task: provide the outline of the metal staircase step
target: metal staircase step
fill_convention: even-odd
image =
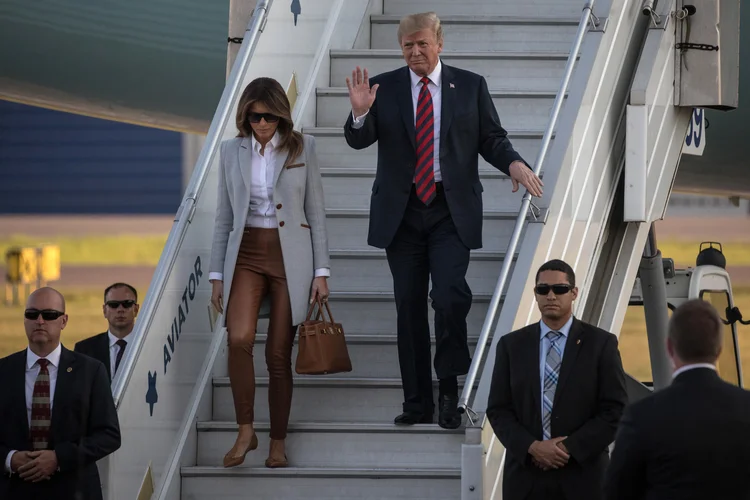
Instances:
[[[463,436],[463,429],[450,430],[442,429],[436,424],[427,425],[399,426],[392,424],[328,422],[312,422],[308,417],[305,423],[290,423],[285,444],[290,463],[296,467],[376,467],[386,464],[392,467],[408,467],[416,464],[424,468],[447,468],[459,466]],[[197,466],[221,465],[223,456],[233,446],[238,426],[233,422],[212,421],[197,423],[198,437]],[[264,464],[269,446],[269,423],[256,422],[255,426],[259,442],[258,449],[248,454],[242,467],[258,467]],[[339,405],[354,404],[351,400],[341,399]],[[367,405],[359,407],[360,412],[367,412]],[[335,407],[328,410],[335,412]]]
[[[522,90],[491,90],[490,92],[500,120],[504,127],[512,127],[517,124],[522,123],[529,128],[543,130],[547,125],[550,112],[556,96],[556,89],[534,91]],[[347,88],[318,88],[317,93],[317,125],[321,127],[343,127],[351,111],[351,107]]]
[[[451,50],[490,51],[499,49],[513,51],[565,51],[571,46],[579,21],[577,17],[561,18],[551,18],[479,15],[441,16],[441,24],[444,30],[444,49]],[[371,49],[400,49],[397,34],[399,22],[402,16],[398,15],[372,15],[371,20]]]
[[[383,292],[340,292],[332,291],[329,301],[335,320],[344,326],[345,332],[354,334],[359,333],[367,334],[376,333],[396,333],[396,320],[394,296],[391,291]],[[486,293],[473,293],[473,300],[471,309],[467,318],[467,322],[469,335],[476,334],[481,330],[492,294]],[[430,309],[429,315],[431,331],[434,331],[433,318],[433,313]]]
[[[373,335],[354,334],[346,336],[347,347],[352,362],[353,372],[346,374],[337,374],[341,378],[396,378],[400,376],[397,346],[397,338],[395,334],[385,334]],[[267,337],[266,333],[257,333],[254,351],[254,365],[256,377],[263,377],[267,376],[265,349]],[[469,343],[470,352],[474,352],[477,342],[477,336],[469,337]],[[292,365],[293,367],[299,350],[296,346],[293,350]],[[435,338],[432,338],[432,352],[434,353]],[[436,376],[433,367],[433,378]]]
[[[419,12],[435,11],[440,17],[465,15],[526,16],[539,16],[541,12],[546,17],[572,17],[580,15],[583,4],[578,0],[526,0],[522,1],[514,0],[462,0],[458,2],[454,0],[383,0],[383,14],[402,16]]]
[[[363,290],[389,292],[393,290],[393,282],[387,260],[384,251],[374,249],[365,251],[332,250],[330,254],[331,260],[331,272],[330,287],[332,291],[355,292]],[[480,251],[473,252],[466,278],[472,291],[478,293],[492,293],[503,262],[504,253]]]
[[[326,204],[329,208],[344,209],[352,208],[357,209],[369,208],[374,176],[369,182],[361,177],[337,176],[324,175],[323,180],[323,186],[325,193]],[[483,209],[508,212],[520,209],[525,189],[520,189],[516,193],[512,192],[512,180],[497,170],[496,173],[490,172],[482,172],[481,181],[485,194],[483,196]]]
[[[506,88],[522,90],[548,90],[558,85],[561,79],[568,56],[567,52],[472,52],[451,51],[447,50],[441,53],[441,60],[446,64],[476,73],[485,77],[489,88]],[[371,49],[369,50],[331,50],[331,76],[329,86],[334,87],[345,86],[346,77],[350,77],[353,70],[358,66],[367,69],[370,77],[405,66],[401,50]]]
[[[333,248],[338,248],[354,250],[361,250],[372,248],[367,244],[369,209],[327,209],[327,227],[329,246]],[[483,216],[483,249],[493,252],[500,252],[505,251],[509,239],[513,231],[514,224],[518,214],[518,211],[493,211],[485,210]]]
[[[193,500],[361,500],[455,500],[460,497],[460,468],[399,468],[389,464],[388,468],[351,468],[292,467],[280,469],[241,467],[226,470],[222,467],[185,467],[181,468],[183,498]]]
[[[393,291],[373,292],[340,292],[333,290],[330,295],[329,302],[335,321],[342,324],[347,334],[396,334],[396,311]],[[472,306],[467,318],[467,327],[469,336],[478,334],[481,330],[492,294],[473,292]],[[258,332],[267,332],[267,320],[261,319],[258,323]],[[434,315],[431,306],[428,315],[431,331],[434,332]]]
[[[345,141],[343,127],[311,127],[303,129],[303,132],[314,136],[316,140],[318,160],[321,166],[340,168],[361,168],[365,167],[374,168],[377,164],[377,143],[361,150],[356,150],[350,147]],[[508,137],[512,143],[515,150],[531,165],[536,161],[544,132],[542,128],[538,129],[522,130],[510,128],[508,132]],[[480,169],[486,170],[495,169],[479,155],[478,162]],[[505,124],[511,127],[519,124]]]
[[[333,422],[337,423],[362,422],[391,425],[394,417],[402,412],[403,392],[400,378],[360,378],[348,377],[343,374],[315,376],[300,376],[295,374],[290,422]],[[213,380],[213,419],[219,421],[234,421],[235,415],[229,377],[218,377]],[[255,414],[256,421],[268,421],[268,391],[269,379],[265,377],[256,377]],[[433,380],[435,403],[438,395],[438,382]],[[460,378],[458,386],[463,387],[463,382]]]

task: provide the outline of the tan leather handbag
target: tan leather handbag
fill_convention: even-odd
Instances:
[[[349,356],[342,325],[334,322],[329,305],[319,299],[310,305],[306,319],[299,327],[299,349],[295,369],[298,374],[315,375],[340,373],[352,371],[352,364]],[[317,312],[315,319],[311,319],[316,308]],[[323,309],[325,304],[328,320]]]

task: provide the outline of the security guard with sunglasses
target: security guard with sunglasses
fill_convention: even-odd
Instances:
[[[0,500],[102,500],[102,489],[96,463],[121,447],[121,438],[118,418],[105,368],[101,362],[85,355],[68,350],[61,342],[61,334],[68,322],[64,298],[55,288],[43,287],[34,291],[27,299],[23,323],[28,341],[28,348],[0,359],[0,457],[4,464],[0,479]]]
[[[109,324],[108,331],[83,340],[76,343],[74,350],[98,360],[104,364],[111,380],[116,374],[125,353],[131,340],[130,335],[134,328],[135,319],[139,310],[139,305],[137,301],[137,290],[127,283],[114,283],[105,289],[104,298],[103,313]]]
[[[503,500],[598,500],[602,498],[602,484],[605,470],[609,462],[608,447],[613,441],[622,414],[627,403],[626,381],[615,335],[580,321],[572,315],[572,305],[578,294],[573,269],[562,260],[553,260],[542,265],[536,275],[535,296],[541,315],[541,321],[505,335],[499,338],[486,415],[496,435],[506,449],[503,489]]]

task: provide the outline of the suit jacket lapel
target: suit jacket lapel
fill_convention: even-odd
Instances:
[[[247,192],[249,192],[251,185],[251,169],[250,171],[252,160],[252,143],[249,137],[242,138],[238,152],[238,162],[237,164]]]
[[[13,407],[18,409],[16,413],[16,417],[18,421],[17,428],[21,430],[21,437],[29,442],[29,427],[26,396],[26,368],[27,358],[26,349],[17,355],[14,360],[14,365],[11,370],[14,379],[10,381],[12,394],[12,401]]]
[[[451,87],[454,75],[451,67],[443,64],[441,75],[441,98],[442,102],[441,107],[440,144],[441,151],[446,143],[446,139],[448,131],[452,123],[455,107],[455,87]]]
[[[541,330],[538,322],[531,330],[527,336],[526,359],[525,365],[534,368],[530,370],[531,375],[532,391],[534,397],[536,414],[539,416],[539,428],[541,428],[541,383],[539,367],[540,365],[540,334]]]
[[[415,151],[416,151],[416,139],[414,109],[412,94],[411,81],[408,67],[405,67],[401,73],[398,85],[396,92],[399,110],[405,125],[408,136]]]
[[[580,321],[574,318],[566,343],[563,355],[558,384],[555,391],[553,406],[557,404],[561,393],[575,363],[580,350],[580,345],[583,335],[583,329]]]
[[[274,166],[275,171],[274,175],[274,186],[278,185],[278,181],[281,174],[285,169],[285,165],[289,164],[290,165],[306,162],[306,155],[304,150],[302,154],[288,162],[287,163],[288,155],[283,153],[275,155]]]
[[[54,395],[51,422],[50,427],[51,431],[50,436],[51,443],[58,434],[60,424],[65,422],[65,412],[70,411],[68,403],[75,377],[77,374],[76,369],[75,356],[63,346],[58,369],[56,385]]]
[[[100,343],[98,347],[99,351],[99,357],[104,363],[107,372],[111,381],[112,378],[111,367],[110,355],[109,340],[109,336],[106,331],[101,337]]]

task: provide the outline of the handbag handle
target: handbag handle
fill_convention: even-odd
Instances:
[[[305,322],[306,321],[309,321],[316,306],[317,306],[317,314],[315,320],[322,320],[324,324],[327,323],[334,324],[334,319],[331,310],[327,301],[324,302],[318,297],[309,307]],[[325,309],[327,313],[328,317],[328,321],[326,321],[326,316],[323,310],[323,304],[325,304]]]
[[[317,304],[318,308],[317,314],[315,320],[317,321],[321,319],[322,313],[322,307],[320,306],[320,302],[319,300],[311,303],[308,309],[307,315],[305,321],[310,321]]]
[[[319,298],[318,301],[323,303],[328,314],[329,319],[329,323],[333,324],[335,323],[328,301],[321,301]],[[323,320],[325,323],[325,314],[323,314]],[[321,306],[319,306],[319,310],[323,310]]]

